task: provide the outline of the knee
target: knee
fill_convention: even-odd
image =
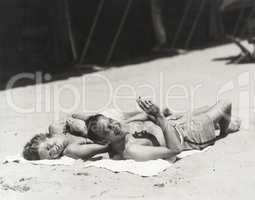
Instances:
[[[219,103],[223,108],[227,109],[232,107],[232,101],[228,99],[222,99],[218,101],[218,105]]]

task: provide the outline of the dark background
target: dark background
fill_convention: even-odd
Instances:
[[[68,38],[67,25],[65,14],[65,8],[62,0],[0,0],[0,78],[7,77],[20,72],[40,70],[47,71],[61,70],[65,68],[74,66],[78,61],[74,61],[71,50],[70,42]],[[203,48],[211,44],[219,43],[211,38],[209,32],[210,4],[210,0],[192,0],[192,5],[182,30],[176,39],[176,33],[188,0],[182,0],[174,1],[164,0],[163,20],[167,30],[170,47],[173,43],[174,38],[175,40],[174,47],[191,49],[198,48]],[[121,61],[129,61],[138,57],[142,57],[150,54],[155,41],[151,20],[149,0],[134,0],[112,57],[110,61],[114,63]],[[97,64],[101,65],[105,64],[107,56],[127,4],[127,0],[106,0],[85,59],[83,64]],[[79,57],[86,41],[100,0],[75,0],[69,2],[69,9],[71,18],[73,33],[78,55]],[[236,28],[236,23],[241,12],[243,12],[243,17],[240,22],[236,35],[243,36],[245,20],[251,11],[251,7],[247,6],[243,11],[238,7],[223,13],[224,23],[226,34],[232,34]],[[187,47],[187,39],[201,6],[204,1],[205,3],[198,22],[190,41]]]

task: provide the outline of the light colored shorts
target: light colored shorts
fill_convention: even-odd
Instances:
[[[184,150],[187,150],[196,149],[200,150],[214,144],[216,138],[215,131],[214,123],[213,122],[208,115],[204,114],[200,114],[202,115],[194,116],[190,119],[192,120],[184,120],[173,122],[175,121],[171,121],[171,125],[173,125],[179,135],[181,143],[183,144]]]

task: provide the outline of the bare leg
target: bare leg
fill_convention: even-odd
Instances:
[[[240,130],[241,124],[241,119],[237,117],[233,117],[232,115],[230,123],[226,131],[227,133],[227,134],[236,132]],[[188,113],[174,113],[168,108],[164,108],[166,109],[163,109],[164,116],[168,118],[166,119],[173,120],[177,120],[184,117],[184,118],[186,117]],[[213,106],[205,106],[194,109],[194,110],[191,115],[193,116],[197,116],[201,114],[205,114],[215,107],[215,105]],[[220,126],[219,123],[214,123],[214,126],[215,130],[220,130]]]
[[[231,121],[231,114],[232,106],[231,102],[223,100],[220,101],[215,104],[217,105],[215,105],[208,111],[205,113],[213,120],[215,127],[218,123],[219,124],[220,130],[220,135],[221,137],[226,136],[227,132],[227,130]]]
[[[202,106],[204,107],[200,107],[193,110],[195,111],[192,112],[192,116],[193,114],[194,116],[202,114],[207,112],[212,108],[209,106]]]
[[[194,116],[205,113],[212,107],[208,106],[202,106],[204,107],[195,108],[193,112],[192,113],[193,117]],[[163,111],[164,116],[167,117],[172,115],[176,116],[174,115],[182,116],[187,115],[187,112],[178,113],[174,113],[170,110],[172,109],[166,108],[164,108]]]

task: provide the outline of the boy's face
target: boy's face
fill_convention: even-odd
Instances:
[[[66,143],[65,136],[55,136],[51,138],[48,138],[39,145],[38,154],[39,152],[40,159],[55,159],[60,158],[67,144]]]
[[[118,121],[105,117],[101,117],[97,123],[95,129],[96,127],[95,133],[101,138],[103,138],[110,142],[118,141],[119,139],[123,137],[123,133],[121,125]]]

